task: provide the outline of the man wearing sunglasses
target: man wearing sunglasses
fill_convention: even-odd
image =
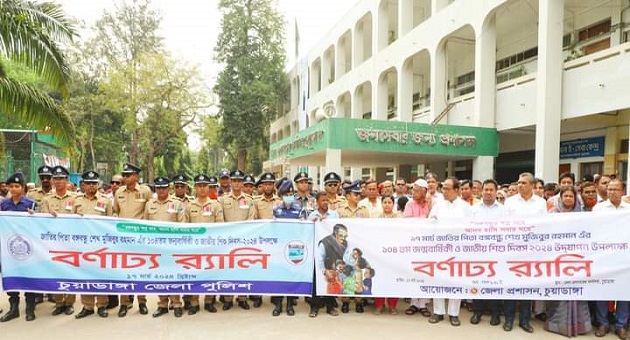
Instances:
[[[327,194],[328,198],[328,205],[329,209],[334,211],[342,207],[347,204],[346,198],[338,194],[339,190],[339,185],[341,182],[341,176],[334,172],[328,172],[324,177],[324,182],[325,190]]]

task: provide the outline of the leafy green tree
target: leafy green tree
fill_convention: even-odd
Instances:
[[[219,96],[220,116],[222,120],[221,138],[224,144],[230,145],[236,152],[237,166],[245,170],[248,165],[248,154],[256,153],[268,143],[268,124],[279,109],[278,98],[282,98],[287,89],[287,83],[284,71],[285,52],[283,43],[284,35],[284,20],[274,7],[272,0],[221,0],[218,7],[222,13],[221,31],[216,48],[216,60],[224,65],[213,91]],[[250,171],[260,168],[260,165],[250,165]],[[258,160],[266,158],[257,156]]]
[[[58,94],[59,99],[66,99],[68,95],[68,82],[70,78],[70,71],[65,55],[60,48],[60,44],[71,42],[76,33],[74,26],[65,15],[60,5],[49,2],[38,3],[21,0],[0,0],[0,111],[12,116],[27,126],[32,126],[42,129],[48,129],[61,143],[72,143],[74,139],[74,127],[70,118],[61,108],[58,102],[46,92],[29,82],[21,80],[14,76],[7,60],[24,66]]]

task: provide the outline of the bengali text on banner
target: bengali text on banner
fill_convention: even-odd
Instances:
[[[103,294],[111,293],[172,294],[208,294],[311,295],[313,266],[313,224],[294,221],[251,221],[234,223],[192,224],[61,215],[55,218],[41,214],[32,215],[4,212],[0,214],[0,233],[3,288],[7,291],[58,292]]]
[[[626,284],[630,281],[629,212],[587,212],[552,214],[534,218],[508,217],[503,219],[459,221],[419,219],[359,219],[325,220],[315,225],[315,253],[317,288],[319,295],[393,297],[492,299],[579,300],[630,300],[630,291]]]

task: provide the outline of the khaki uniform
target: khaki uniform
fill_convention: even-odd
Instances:
[[[341,218],[369,218],[370,216],[368,209],[364,206],[359,206],[355,208],[351,208],[347,205],[337,209],[337,213],[340,219]]]
[[[145,220],[163,221],[172,222],[184,222],[185,218],[184,204],[179,200],[170,196],[164,201],[160,201],[156,198],[152,198],[146,203],[144,215]],[[168,308],[168,301],[171,300],[174,308],[182,308],[182,302],[179,295],[159,295],[158,308]]]
[[[192,200],[185,208],[185,220],[190,223],[215,223],[224,222],[223,212],[221,206],[217,200],[208,199],[203,204],[196,199]],[[193,307],[199,306],[199,295],[184,295],[184,301],[188,300]],[[215,295],[206,295],[204,298],[204,304],[213,304],[215,301]]]
[[[44,191],[41,187],[31,190],[29,190],[26,196],[30,199],[35,201],[36,203],[36,208],[33,210],[36,212],[41,212],[42,206],[42,202],[44,198],[54,192],[53,188],[48,193]]]
[[[128,189],[126,185],[119,188],[114,195],[113,210],[114,215],[123,218],[140,219],[144,219],[144,212],[147,201],[152,198],[152,193],[148,186],[137,184],[133,189]],[[121,305],[130,305],[130,296],[126,295],[121,295],[120,300]],[[146,296],[142,295],[138,295],[138,303],[146,304]]]
[[[335,210],[337,210],[347,205],[347,201],[345,197],[343,196],[337,195],[335,199],[330,199],[329,197],[329,209],[337,211]]]
[[[346,205],[343,207],[338,209],[337,212],[339,218],[369,218],[370,214],[366,206],[358,206],[354,209]],[[350,298],[342,298],[342,303],[349,303]],[[357,298],[355,303],[359,304],[362,303],[363,298]]]
[[[194,201],[195,198],[192,196],[186,195],[182,198],[178,197],[174,195],[172,195],[173,198],[178,200],[185,204],[187,204],[193,201]]]
[[[152,193],[148,186],[138,184],[132,189],[128,189],[126,185],[119,188],[114,196],[113,209],[115,215],[122,218],[143,219],[145,207],[148,200],[152,198]]]
[[[252,196],[242,193],[238,196],[234,196],[234,192],[230,191],[219,198],[219,202],[222,208],[225,222],[232,222],[248,220],[253,220],[256,213]],[[226,302],[231,302],[234,296],[225,296],[224,298]],[[244,298],[237,297],[237,300],[244,300]]]
[[[113,213],[111,199],[100,193],[96,193],[95,197],[89,198],[83,194],[76,197],[74,207],[73,213],[84,215],[101,216],[112,216]],[[81,303],[86,310],[94,310],[96,304],[96,308],[106,307],[108,303],[108,295],[81,295]]]
[[[254,199],[255,215],[255,219],[274,219],[273,213],[273,209],[278,206],[282,205],[283,202],[281,198],[275,195],[270,198],[266,198],[265,196],[256,196]]]
[[[41,213],[49,213],[53,211],[59,214],[71,214],[74,212],[75,198],[76,195],[71,192],[67,191],[63,196],[57,194],[56,192],[46,195],[42,201]],[[69,307],[73,306],[76,300],[76,295],[62,294],[54,294],[55,306],[58,307],[64,306]]]

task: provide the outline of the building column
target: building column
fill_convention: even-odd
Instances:
[[[490,17],[486,18],[477,32],[475,50],[475,95],[474,106],[476,125],[480,127],[495,128],[495,118],[496,76],[495,72],[496,62],[496,20],[493,13]],[[485,180],[485,179],[494,178],[494,157],[488,156],[477,156],[473,161],[473,171],[472,175],[474,179]]]
[[[410,60],[403,63],[401,67],[399,68],[397,90],[397,110],[399,120],[403,122],[412,122],[413,118],[412,116],[413,106],[413,72],[412,61]]]
[[[352,69],[355,69],[360,63],[360,61],[363,57],[363,53],[362,49],[363,43],[363,27],[360,29],[355,26],[352,31],[352,42],[351,46],[352,50]]]
[[[618,146],[618,140],[617,127],[614,126],[606,128],[605,140],[604,153],[604,157],[603,174],[613,174],[617,172],[617,155],[619,151]]]
[[[354,88],[351,92],[351,118],[354,119],[362,119],[363,101],[363,97],[359,93],[359,92],[358,88]]]
[[[429,121],[433,121],[447,106],[447,90],[446,75],[447,71],[446,64],[446,52],[444,43],[440,43],[432,52],[430,58],[430,105],[431,109],[429,113],[430,117]],[[445,116],[444,121],[448,120]]]
[[[373,120],[387,120],[388,89],[387,84],[387,73],[377,75],[376,79],[376,83],[372,87],[372,114],[371,116]]]
[[[343,175],[343,169],[341,159],[341,149],[326,149],[325,154],[325,170],[323,174],[330,172],[335,172],[338,174]]]
[[[559,151],[561,124],[561,108],[563,63],[562,48],[564,0],[539,0],[538,65],[537,79],[536,130],[535,159],[535,176],[547,181],[556,179],[558,175],[559,161]]]
[[[431,0],[431,9],[432,15],[434,15],[449,4],[450,1],[448,0]]]
[[[413,27],[413,13],[414,15],[413,1],[398,1],[398,38],[403,36],[410,31]]]

